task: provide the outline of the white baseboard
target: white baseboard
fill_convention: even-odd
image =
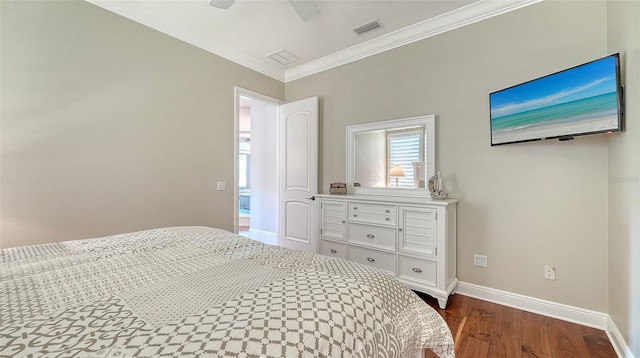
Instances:
[[[631,358],[635,358],[631,350],[618,328],[609,316],[607,323],[605,331],[618,356],[618,357]]]
[[[613,321],[608,314],[536,298],[477,285],[464,282],[459,282],[455,292],[464,295],[518,309],[579,324],[603,330],[606,332],[618,356],[626,358],[634,358],[633,354]]]
[[[251,228],[249,230],[248,236],[252,239],[262,242],[266,244],[275,245],[277,245],[277,238],[275,233],[273,232]]]

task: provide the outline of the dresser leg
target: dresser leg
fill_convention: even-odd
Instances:
[[[446,297],[437,297],[439,307],[442,309],[445,309],[447,304],[448,298],[448,296],[444,296]]]

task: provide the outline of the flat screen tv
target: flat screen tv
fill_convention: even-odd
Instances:
[[[491,146],[513,143],[551,139],[570,140],[575,136],[622,131],[623,99],[622,86],[620,82],[620,65],[619,54],[612,55],[489,94],[490,96]]]

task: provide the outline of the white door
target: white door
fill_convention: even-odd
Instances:
[[[318,202],[314,196],[317,195],[318,159],[318,97],[313,97],[306,99],[281,105],[279,113],[279,159],[280,169],[279,192],[279,214],[278,237],[279,245],[287,248],[307,251],[313,253],[317,252],[317,218]]]

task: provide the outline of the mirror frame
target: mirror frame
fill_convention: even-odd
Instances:
[[[391,120],[348,126],[346,128],[346,172],[347,192],[351,194],[384,195],[407,196],[415,196],[417,194],[421,196],[429,197],[430,193],[428,188],[416,188],[412,189],[396,188],[392,188],[354,187],[355,167],[355,135],[359,133],[400,128],[424,126],[426,143],[425,146],[426,181],[436,173],[436,151],[435,114]]]

